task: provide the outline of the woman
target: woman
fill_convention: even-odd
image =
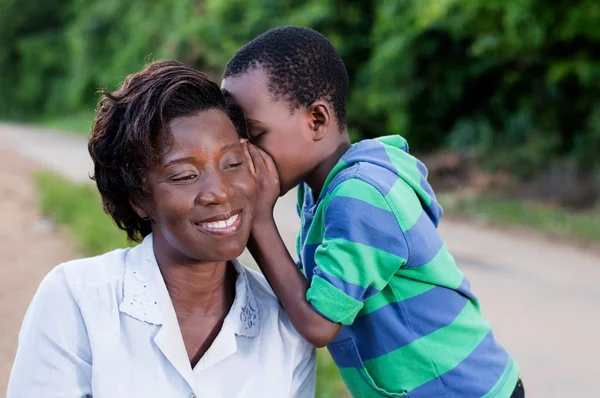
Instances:
[[[41,284],[26,315],[19,339],[19,347],[9,384],[8,397],[242,397],[262,397],[315,396],[315,351],[297,335],[264,278],[240,265],[235,259],[243,251],[249,236],[255,192],[254,181],[238,135],[245,132],[243,116],[235,105],[227,103],[219,88],[203,74],[174,61],[160,61],[127,78],[122,88],[111,94],[106,92],[100,103],[88,148],[95,165],[95,179],[106,211],[131,240],[142,242],[139,246],[62,264],[49,273]]]

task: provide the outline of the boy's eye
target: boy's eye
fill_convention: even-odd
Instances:
[[[266,131],[261,131],[257,133],[251,133],[251,140],[256,140],[258,139],[265,134],[266,134]]]

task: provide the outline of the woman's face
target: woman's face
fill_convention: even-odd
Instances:
[[[203,261],[210,262],[227,261],[239,256],[245,248],[249,237],[255,191],[254,181],[245,159],[243,149],[233,124],[224,112],[213,109],[200,112],[194,115],[175,119],[169,125],[173,138],[170,146],[161,143],[162,158],[159,163],[148,172],[147,181],[150,192],[149,205],[155,244],[176,262]]]

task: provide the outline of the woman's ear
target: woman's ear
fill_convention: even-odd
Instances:
[[[138,204],[133,200],[130,197],[129,202],[129,203],[132,208],[140,218],[147,221],[151,219],[150,215],[148,211],[144,210],[144,208]]]
[[[310,116],[310,127],[313,133],[313,140],[318,141],[322,140],[327,134],[330,128],[331,120],[331,112],[330,105],[326,101],[318,100],[313,102],[308,109]]]

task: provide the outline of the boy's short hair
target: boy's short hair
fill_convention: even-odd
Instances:
[[[225,68],[224,78],[235,77],[262,67],[269,75],[268,88],[275,100],[283,99],[289,103],[292,111],[302,106],[306,107],[319,98],[325,100],[333,105],[335,115],[340,125],[346,125],[346,97],[348,89],[348,75],[342,59],[328,39],[317,31],[305,27],[285,26],[267,31],[245,45],[234,55]]]
[[[105,89],[99,101],[97,113],[92,129],[88,149],[94,164],[94,179],[101,195],[104,209],[113,219],[119,228],[126,231],[129,240],[139,242],[151,232],[150,221],[140,218],[131,205],[131,201],[141,204],[149,194],[145,183],[146,173],[160,158],[159,137],[168,145],[172,138],[168,125],[174,119],[193,115],[202,110],[217,109],[226,113],[240,136],[247,137],[245,117],[240,107],[222,94],[221,89],[204,74],[175,61],[164,60],[151,63],[141,71],[128,76],[120,89],[110,92]]]

